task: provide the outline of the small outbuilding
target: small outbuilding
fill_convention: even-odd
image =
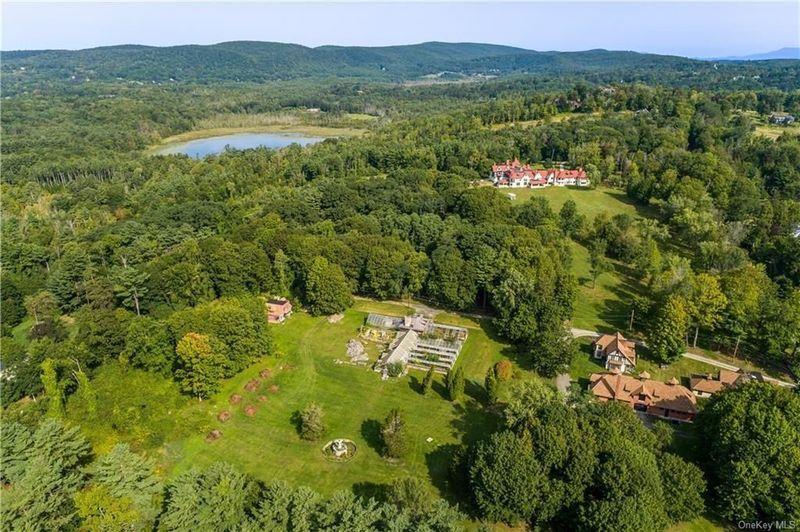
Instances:
[[[288,299],[282,298],[274,298],[267,301],[268,311],[268,323],[283,323],[292,313],[292,304]]]
[[[787,113],[780,113],[776,112],[769,115],[768,119],[770,123],[778,125],[789,125],[793,124],[796,120],[794,116]]]

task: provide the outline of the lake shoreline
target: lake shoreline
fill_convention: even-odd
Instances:
[[[145,150],[145,154],[156,155],[161,151],[177,144],[191,141],[223,136],[250,133],[273,133],[287,135],[309,136],[330,138],[337,137],[351,137],[363,135],[368,130],[355,128],[286,124],[282,125],[248,126],[242,127],[224,127],[193,130],[166,137],[157,144],[152,145]]]

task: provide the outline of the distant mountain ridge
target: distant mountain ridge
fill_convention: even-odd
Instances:
[[[790,59],[795,59],[800,60],[800,47],[785,47],[780,49],[768,52],[741,56],[733,56],[710,58],[708,60],[741,61],[754,61],[767,60]]]
[[[471,75],[503,75],[518,72],[560,73],[574,71],[589,71],[616,68],[670,66],[689,66],[697,61],[685,58],[621,51],[593,50],[578,52],[543,52],[492,44],[431,42],[409,45],[374,47],[323,46],[312,48],[294,44],[248,41],[234,41],[210,45],[188,45],[165,47],[122,45],[72,51],[64,50],[12,51],[2,53],[4,73],[19,71],[52,79],[69,79],[73,76],[104,80],[119,78],[138,81],[197,80],[245,80],[250,81],[325,76],[404,80],[445,71]]]
[[[698,76],[711,76],[717,79],[732,79],[734,74],[762,75],[760,71],[738,67],[736,73],[719,72],[707,61],[675,56],[598,49],[575,52],[538,51],[493,44],[429,42],[418,44],[379,47],[337,46],[308,47],[296,44],[253,41],[233,41],[210,45],[187,45],[164,47],[137,45],[122,45],[76,50],[35,50],[2,52],[2,72],[5,80],[17,86],[48,82],[92,81],[181,82],[211,83],[225,81],[259,82],[304,78],[348,78],[394,82],[446,75],[447,79],[491,77],[521,74],[534,74],[541,77],[576,76],[601,82],[666,80],[690,85]]]

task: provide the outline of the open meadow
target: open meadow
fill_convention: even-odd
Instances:
[[[453,403],[446,399],[442,376],[438,376],[430,396],[423,396],[419,390],[423,372],[412,371],[405,377],[384,381],[368,366],[352,366],[344,363],[347,340],[356,337],[366,313],[358,310],[347,310],[341,322],[331,323],[324,317],[317,318],[298,312],[284,324],[272,328],[279,355],[255,365],[225,383],[221,392],[204,402],[207,422],[223,432],[217,441],[207,442],[204,435],[194,435],[178,445],[167,446],[168,461],[174,464],[173,474],[223,459],[262,479],[284,479],[295,485],[306,485],[326,494],[350,487],[369,495],[398,477],[411,476],[427,479],[446,497],[452,494],[447,479],[447,464],[454,445],[462,440],[473,441],[492,430],[496,421],[484,411],[482,383],[487,368],[502,357],[503,345],[492,340],[480,329],[472,329],[459,359],[467,378],[466,399]],[[410,435],[408,456],[396,464],[381,457],[380,425],[392,407],[399,407],[405,414]],[[327,432],[320,441],[307,442],[299,438],[293,419],[294,413],[313,401],[323,408]],[[357,444],[357,454],[348,464],[327,462],[320,449],[328,440],[339,437],[350,439]],[[270,369],[271,376],[260,381],[257,391],[248,392],[243,387],[265,369]],[[403,308],[381,303],[382,310],[404,315]],[[215,420],[221,411],[231,412],[231,419],[224,423]],[[229,399],[235,393],[243,396],[241,403],[232,405]],[[246,416],[245,408],[250,405],[257,407],[253,417]],[[377,349],[367,344],[371,360],[377,355]]]

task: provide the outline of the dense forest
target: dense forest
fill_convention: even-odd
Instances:
[[[359,50],[296,47],[288,56],[304,75],[326,75],[345,64],[398,65],[404,78],[443,69],[473,73],[491,68],[498,56],[510,57],[509,73],[540,69],[552,79],[525,77],[475,83],[410,86],[347,80],[205,85],[188,82],[278,77],[263,67],[277,50],[232,44],[168,49],[129,47],[85,51],[4,54],[3,73],[17,93],[4,100],[2,115],[2,364],[4,521],[14,529],[103,529],[450,530],[469,520],[581,530],[656,530],[709,513],[720,519],[799,519],[800,397],[793,391],[755,382],[713,397],[700,411],[695,429],[709,445],[686,453],[665,423],[649,431],[629,409],[591,403],[583,394],[565,403],[541,382],[519,386],[499,409],[490,390],[485,407],[498,429],[448,451],[452,489],[436,498],[416,478],[400,479],[382,490],[324,497],[307,488],[259,479],[223,463],[167,477],[152,460],[164,444],[203,425],[191,408],[179,420],[165,414],[219,393],[222,383],[259,361],[280,356],[273,328],[264,321],[263,295],[288,296],[311,315],[335,315],[353,305],[353,295],[383,300],[417,298],[442,308],[490,315],[492,331],[543,380],[564,372],[579,349],[567,334],[580,284],[570,270],[576,244],[590,251],[592,276],[624,266],[636,286],[630,331],[648,342],[656,361],[672,364],[692,340],[800,376],[800,137],[787,133],[769,139],[756,131],[771,111],[800,113],[797,62],[722,66],[680,59],[592,52],[567,58],[497,47],[442,49],[440,44],[373,51],[371,60],[358,59]],[[366,133],[302,148],[231,150],[202,159],[149,155],[145,149],[170,135],[234,120],[273,121],[289,117],[298,124],[364,128]],[[594,185],[623,191],[628,202],[649,215],[582,215],[573,201],[555,209],[543,196],[516,203],[484,181],[493,162],[510,159],[585,168]],[[581,62],[599,64],[597,81],[613,78],[617,69],[630,69],[635,80],[662,79],[664,84],[575,82],[559,70],[580,71]],[[713,87],[716,72],[741,68],[761,77],[756,87]],[[181,63],[162,60],[167,52],[195,65],[199,54],[214,54],[232,70],[181,71]],[[179,80],[185,83],[139,87],[113,78]],[[71,85],[56,79],[90,70],[97,80]],[[388,447],[402,424],[399,413],[382,429]],[[89,441],[79,428],[113,434],[116,441]],[[486,390],[504,378],[500,364],[487,373]],[[54,83],[26,91],[24,76]],[[462,395],[454,375],[447,382],[453,401]],[[689,89],[686,80],[691,70],[704,81]],[[251,71],[229,59],[254,62]]]
[[[395,82],[419,79],[451,81],[461,79],[531,74],[549,78],[571,76],[593,82],[644,82],[686,86],[714,84],[730,89],[746,89],[772,87],[786,89],[797,86],[798,78],[795,61],[731,62],[708,62],[680,57],[618,51],[596,50],[577,52],[543,52],[490,44],[430,42],[412,45],[377,47],[322,46],[313,48],[292,44],[241,41],[207,45],[156,47],[125,45],[71,51],[63,50],[4,51],[2,70],[7,91],[14,91],[45,83],[74,84],[81,85],[92,80],[110,82],[123,80],[140,83],[210,83],[226,81],[259,82],[306,78],[353,78],[366,80]]]

